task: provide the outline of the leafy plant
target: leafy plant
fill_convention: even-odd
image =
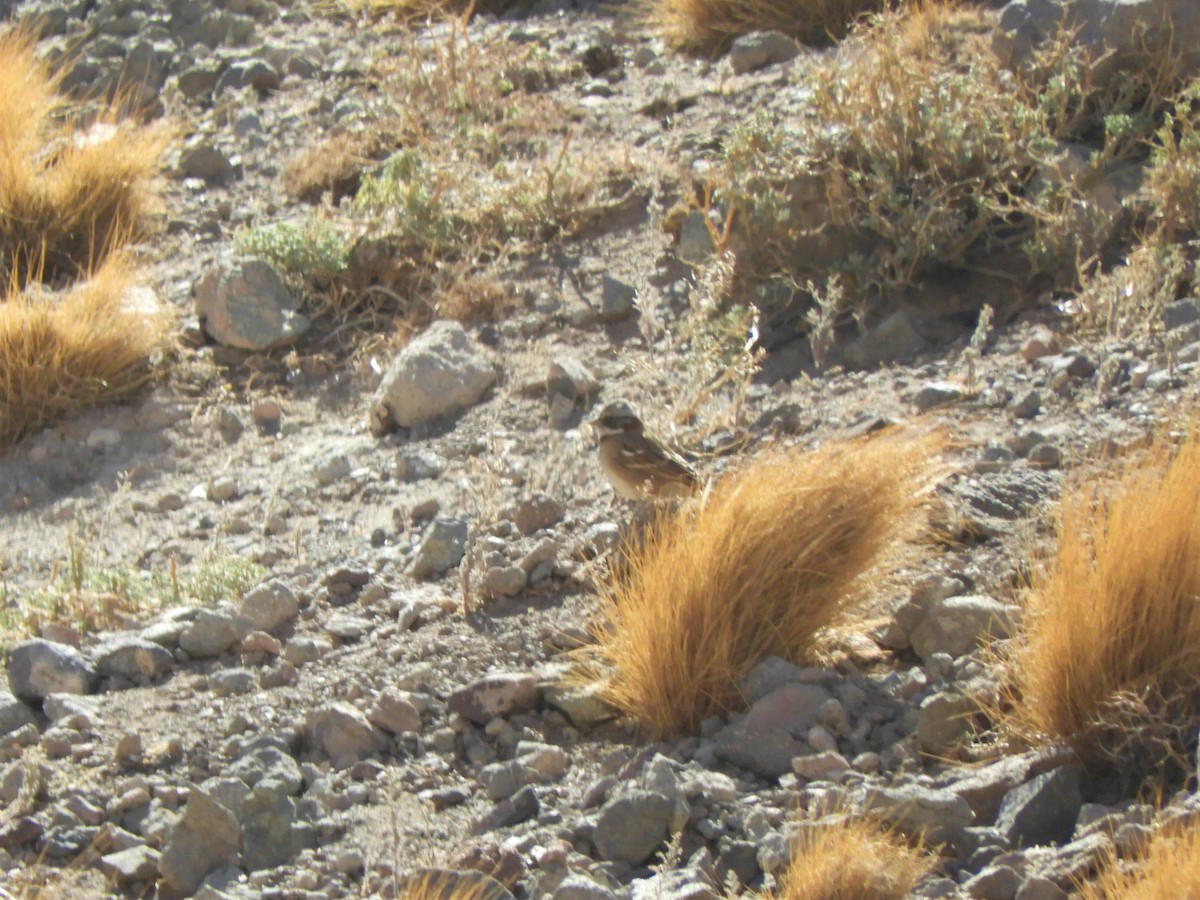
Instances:
[[[341,231],[327,219],[309,218],[302,223],[278,222],[239,231],[235,236],[235,245],[240,252],[260,257],[288,273],[308,280],[317,285],[327,285],[346,269],[350,243]]]

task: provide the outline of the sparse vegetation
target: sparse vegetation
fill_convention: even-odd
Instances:
[[[493,261],[522,254],[542,243],[572,236],[631,200],[635,186],[628,151],[575,153],[568,114],[544,93],[548,87],[583,74],[581,66],[554,64],[538,46],[520,47],[506,40],[474,38],[458,21],[446,24],[444,38],[411,40],[376,71],[388,111],[365,132],[339,135],[298,155],[289,168],[294,191],[309,200],[351,198],[342,208],[349,215],[340,234],[328,224],[271,225],[243,234],[242,246],[313,282],[334,311],[361,308],[398,313],[398,329],[423,327],[435,314],[477,322],[497,317],[513,306],[504,293],[489,288],[476,302],[465,302],[473,289],[490,281],[486,268]],[[359,239],[348,247],[342,242],[351,231]]]
[[[1075,325],[1083,333],[1119,338],[1148,334],[1157,330],[1164,307],[1179,297],[1187,285],[1195,281],[1195,264],[1189,262],[1185,248],[1177,244],[1152,239],[1136,247],[1122,264],[1104,272],[1098,272],[1084,280],[1076,299]]]
[[[26,636],[39,634],[50,624],[67,626],[81,635],[103,630],[119,629],[165,606],[186,603],[210,604],[235,600],[265,576],[266,570],[258,564],[236,557],[218,558],[181,570],[173,563],[167,571],[145,571],[124,566],[97,566],[92,564],[88,542],[72,531],[68,536],[68,553],[64,569],[55,574],[50,585],[24,595],[13,595],[0,611],[0,644],[6,644]]]
[[[392,17],[404,22],[418,23],[433,20],[452,18],[468,19],[476,13],[483,14],[500,15],[507,11],[521,6],[525,0],[348,0],[351,8],[367,11],[374,15]]]
[[[1129,159],[1143,160],[1156,129],[1164,149],[1155,154],[1179,210],[1191,208],[1189,165],[1181,162],[1194,140],[1177,118],[1162,119],[1180,85],[1177,61],[1165,53],[1147,55],[1145,68],[1112,86],[1095,83],[1091,63],[1065,39],[1046,46],[1032,67],[1018,75],[1004,69],[985,43],[991,27],[982,10],[931,2],[873,16],[848,39],[856,49],[813,67],[800,77],[813,96],[808,118],[782,120],[763,112],[734,131],[724,147],[722,168],[708,184],[697,186],[694,207],[717,212],[729,225],[717,243],[736,251],[742,287],[734,297],[753,295],[767,316],[798,303],[802,311],[816,303],[812,287],[836,278],[847,304],[858,309],[866,298],[887,303],[926,280],[955,272],[1008,281],[1019,291],[1034,285],[1072,289],[1133,234],[1130,214],[1093,193]],[[752,290],[767,279],[783,289]],[[1178,219],[1183,213],[1159,211],[1160,218]],[[1174,108],[1191,109],[1187,94]]]
[[[1157,143],[1152,153],[1148,174],[1149,190],[1157,232],[1161,238],[1173,240],[1194,238],[1200,231],[1200,80],[1196,80],[1180,93],[1157,133]]]
[[[1113,482],[1079,478],[1061,499],[1056,553],[1035,571],[1027,602],[1027,623],[1010,656],[1012,685],[1007,698],[1009,730],[1030,743],[1068,742],[1085,762],[1100,771],[1118,771],[1133,783],[1165,766],[1168,775],[1189,771],[1200,719],[1200,533],[1200,438],[1193,430],[1178,448],[1162,438],[1145,456],[1120,462]]]
[[[868,819],[836,815],[816,821],[801,822],[788,867],[779,878],[777,891],[762,896],[771,900],[901,900],[908,896],[918,881],[933,868],[934,859],[919,844],[912,846],[901,836]]]
[[[0,109],[0,231],[0,277],[5,283],[22,285],[32,280],[51,282],[61,277],[75,278],[99,268],[108,255],[139,233],[150,196],[150,181],[158,170],[167,135],[162,128],[136,127],[120,119],[116,105],[108,107],[86,125],[78,125],[66,101],[56,93],[56,83],[47,66],[36,58],[32,36],[11,28],[0,35],[0,82],[6,86],[6,101]]]
[[[770,654],[793,660],[811,659],[819,646],[819,633],[850,605],[906,539],[916,536],[922,513],[921,483],[929,476],[939,443],[935,437],[894,434],[843,445],[829,445],[808,453],[769,454],[717,484],[706,502],[651,524],[642,546],[626,547],[628,559],[615,567],[602,596],[601,622],[595,628],[597,647],[588,649],[581,677],[604,678],[606,700],[657,735],[693,731],[705,717],[739,707],[738,682],[757,661]]]
[[[134,276],[125,257],[109,257],[103,268],[59,298],[45,295],[32,288],[21,293],[12,286],[0,306],[0,448],[16,441],[47,423],[93,405],[123,399],[147,383],[153,373],[153,362],[164,346],[166,324],[161,315],[137,308],[129,298]]]

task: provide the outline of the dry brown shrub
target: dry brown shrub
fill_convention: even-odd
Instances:
[[[450,283],[435,301],[435,311],[439,318],[456,320],[465,324],[475,324],[499,322],[520,309],[521,304],[510,287],[492,278],[470,275]]]
[[[779,30],[809,44],[826,44],[843,36],[856,18],[866,13],[879,11],[888,5],[887,0],[642,0],[641,15],[674,46],[688,51],[707,54],[720,52],[741,35],[760,30]]]
[[[789,865],[780,878],[777,890],[765,897],[781,900],[904,900],[921,878],[931,870],[934,860],[919,844],[912,846],[901,836],[868,819],[858,817],[832,816],[815,822],[802,822],[793,847]]]
[[[1109,855],[1105,868],[1095,881],[1079,884],[1076,896],[1082,900],[1175,900],[1179,898],[1200,896],[1200,831],[1193,825],[1168,824],[1159,828],[1141,854],[1135,854],[1135,861],[1120,862],[1113,853]]]
[[[102,269],[58,299],[31,292],[21,293],[11,287],[0,306],[0,447],[12,443],[46,423],[97,404],[122,399],[145,384],[152,376],[152,359],[162,350],[166,324],[160,316],[128,307],[128,290],[134,280],[129,262],[122,257],[110,256]]]
[[[344,196],[353,196],[358,190],[363,170],[375,160],[383,145],[380,136],[372,134],[343,132],[329,136],[297,154],[284,169],[284,182],[289,193],[309,203],[318,203],[326,193],[335,207]]]
[[[1179,447],[1161,436],[1146,453],[1120,460],[1113,481],[1078,478],[1064,493],[1059,511],[1057,551],[1033,572],[1024,631],[1008,651],[1012,683],[1005,698],[1008,730],[1029,743],[1067,742],[1093,770],[1119,772],[1132,783],[1173,761],[1177,773],[1187,767],[1200,718],[1200,437],[1194,428]]]
[[[165,129],[132,126],[120,120],[118,99],[86,127],[74,123],[67,102],[56,93],[56,80],[36,57],[31,36],[17,29],[0,33],[0,84],[5,85],[5,102],[0,105],[0,251],[0,279],[39,277],[49,281],[63,275],[75,277],[100,265],[106,255],[138,233],[150,195],[150,181],[158,169],[167,138]]]
[[[882,576],[906,541],[916,536],[924,517],[924,490],[942,443],[937,436],[896,433],[856,442],[829,445],[808,453],[768,453],[717,484],[705,502],[650,524],[643,546],[627,548],[628,564],[617,567],[602,593],[601,623],[595,628],[597,645],[584,651],[579,678],[602,678],[604,699],[657,735],[693,731],[705,718],[740,706],[739,682],[754,664],[770,654],[797,661],[812,658],[820,633]]]

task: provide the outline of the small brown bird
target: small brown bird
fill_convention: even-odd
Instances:
[[[687,497],[700,488],[701,480],[695,471],[681,458],[652,436],[645,433],[643,424],[626,401],[620,400],[607,405],[590,425],[599,433],[599,457],[601,465],[617,493],[628,499],[657,499]]]

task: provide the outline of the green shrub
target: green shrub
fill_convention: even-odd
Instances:
[[[239,231],[235,236],[235,245],[240,252],[262,258],[288,273],[307,280],[319,286],[327,285],[346,269],[349,247],[348,238],[332,223],[324,219],[310,218],[301,223],[277,222]]]

